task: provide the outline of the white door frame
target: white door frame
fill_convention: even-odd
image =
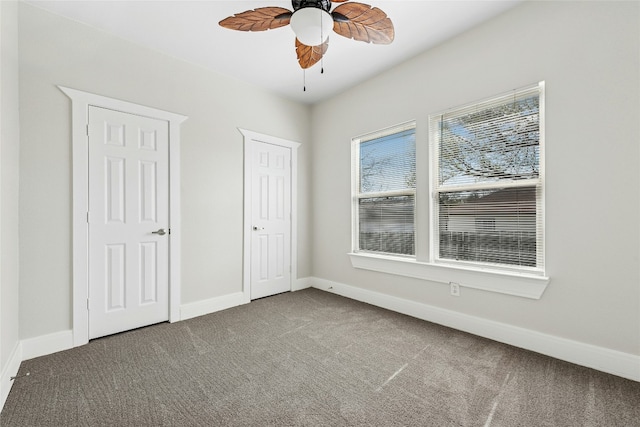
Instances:
[[[89,105],[167,121],[169,125],[169,225],[171,231],[169,238],[169,322],[180,321],[180,268],[181,264],[180,195],[180,124],[188,117],[173,113],[65,87],[58,86],[72,101],[72,170],[73,236],[72,240],[73,264],[73,303],[72,330],[74,347],[88,343],[89,339],[88,291],[89,279],[88,263],[89,259],[88,234],[88,135],[87,131]]]
[[[251,238],[252,212],[251,208],[252,204],[252,161],[251,152],[248,147],[252,141],[270,144],[291,149],[291,246],[291,286],[290,291],[294,289],[297,278],[297,159],[298,155],[297,153],[300,143],[268,135],[262,134],[252,131],[238,128],[244,138],[244,209],[243,232],[243,295],[246,302],[250,302],[251,270]]]

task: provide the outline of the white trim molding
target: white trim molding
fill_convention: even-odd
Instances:
[[[16,376],[19,370],[20,365],[22,361],[22,347],[21,342],[17,342],[13,349],[6,365],[5,365],[0,377],[0,410],[3,408],[15,380],[12,380],[12,377]]]
[[[301,278],[293,280],[292,287],[291,291],[297,291],[305,289],[312,287],[312,278],[308,277],[304,277],[306,278]]]
[[[291,286],[290,290],[295,290],[297,283],[297,226],[298,216],[297,212],[298,150],[301,144],[297,142],[252,131],[239,128],[238,129],[243,136],[244,152],[244,205],[243,234],[243,292],[250,301],[251,267],[251,235],[247,231],[251,224],[251,160],[249,153],[248,146],[252,141],[265,143],[287,148],[291,149],[291,261]]]
[[[67,330],[27,339],[21,340],[22,350],[22,360],[28,360],[37,357],[43,356],[70,349],[74,347],[74,335],[72,330]]]
[[[180,189],[180,124],[188,118],[182,115],[107,97],[65,87],[57,87],[72,100],[72,127],[73,221],[73,271],[72,275],[73,281],[73,347],[88,343],[89,332],[87,303],[88,293],[88,228],[87,224],[88,200],[87,188],[88,178],[88,140],[87,131],[89,106],[94,106],[167,121],[169,125],[169,167],[170,171],[169,194],[169,227],[171,231],[169,238],[169,322],[180,321],[181,263]]]
[[[322,290],[438,324],[539,353],[576,364],[640,382],[640,355],[635,355],[542,333],[535,331],[424,304],[320,278],[310,278],[313,287]]]
[[[483,269],[462,267],[420,262],[413,258],[360,253],[349,253],[353,268],[363,269],[443,283],[448,284],[453,282],[465,287],[534,299],[540,299],[550,281],[548,277]]]
[[[181,320],[185,320],[213,313],[249,303],[250,299],[246,296],[244,292],[239,292],[231,294],[225,295],[209,299],[181,305]]]

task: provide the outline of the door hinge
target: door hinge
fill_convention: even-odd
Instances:
[[[90,212],[87,212],[86,217],[87,224],[88,223],[90,223]]]
[[[87,299],[87,310],[91,309],[90,308],[90,301],[91,300]]]
[[[87,124],[86,127],[86,133],[88,137],[89,135],[89,124]]]

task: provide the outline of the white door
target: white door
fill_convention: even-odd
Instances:
[[[251,206],[252,223],[248,232],[252,233],[251,244],[251,300],[291,290],[291,149],[266,143],[251,141],[250,146],[252,163]]]
[[[89,107],[89,305],[89,338],[95,338],[168,320],[169,209],[168,190],[169,177],[168,158],[168,122],[97,107]]]

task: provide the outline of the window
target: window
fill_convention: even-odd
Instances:
[[[542,141],[543,115],[541,109],[544,83],[540,84],[489,100],[430,116],[430,139],[432,163],[432,257],[434,261],[496,267],[528,272],[543,272],[543,194]]]
[[[419,134],[416,142],[416,122],[410,122],[352,139],[352,251],[349,255],[353,267],[420,279],[536,299],[541,297],[549,282],[544,270],[544,82],[494,98],[429,116],[429,151]]]
[[[401,255],[415,255],[415,226],[414,222],[415,210],[416,169],[415,150],[415,122],[410,122],[352,139],[353,183],[353,252],[368,252]]]

